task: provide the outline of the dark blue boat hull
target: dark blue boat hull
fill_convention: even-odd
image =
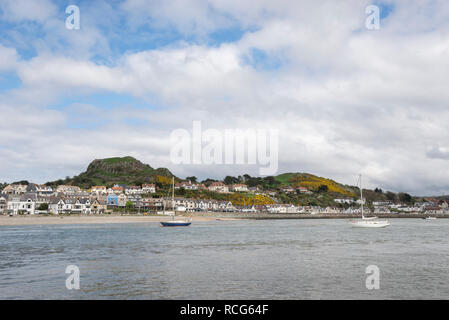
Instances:
[[[192,223],[190,222],[177,223],[169,222],[160,222],[161,226],[166,227],[175,227],[188,226]]]

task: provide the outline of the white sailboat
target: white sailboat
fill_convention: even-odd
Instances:
[[[363,208],[364,202],[363,198],[362,179],[360,174],[359,178],[360,182],[360,187],[361,207],[361,211],[362,219],[360,220],[352,221],[351,223],[353,227],[375,228],[381,228],[389,226],[390,224],[388,220],[380,220],[379,221],[377,217],[365,217]]]
[[[192,221],[191,219],[187,221],[183,220],[174,220],[176,213],[174,198],[174,177],[172,177],[172,206],[173,210],[172,219],[171,221],[160,222],[160,225],[163,227],[176,227],[187,226],[191,225]],[[165,203],[164,205],[164,213],[165,211]]]

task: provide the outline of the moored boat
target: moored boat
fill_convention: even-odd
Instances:
[[[192,222],[192,219],[188,220],[189,221],[179,220],[174,220],[176,214],[174,198],[174,177],[172,177],[172,205],[173,211],[172,220],[170,221],[161,221],[160,224],[161,227],[183,227],[190,226]],[[165,201],[164,203],[164,215],[165,213]],[[186,211],[184,207],[184,210],[179,210],[182,211]]]
[[[189,226],[191,223],[191,221],[173,220],[174,221],[170,221],[160,222],[161,226],[166,227],[170,227],[185,226]]]
[[[351,223],[353,227],[374,228],[383,228],[389,226],[390,224],[388,220],[376,220],[379,218],[375,217],[365,217],[364,215],[363,204],[364,206],[362,183],[361,175],[359,176],[360,188],[361,210],[361,216],[362,214],[361,220],[352,221]]]
[[[374,228],[381,228],[389,226],[391,224],[386,220],[366,220],[363,219],[358,221],[353,221],[352,224],[353,227],[357,227]]]

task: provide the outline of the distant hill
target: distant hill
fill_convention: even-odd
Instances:
[[[343,185],[334,181],[330,179],[319,177],[311,174],[305,173],[285,173],[274,177],[276,178],[274,179],[284,185],[297,187],[301,186],[307,188],[312,191],[317,191],[321,185],[326,185],[328,188],[328,192],[338,193],[344,196],[350,197],[354,197],[354,189],[348,186]]]
[[[96,185],[100,185],[111,186],[115,184],[138,185],[149,183],[155,183],[158,179],[163,178],[172,177],[173,175],[168,169],[164,168],[155,169],[148,165],[132,157],[128,156],[126,157],[118,157],[103,159],[97,159],[91,162],[86,171],[72,178],[46,183],[49,185],[68,184],[86,188]]]
[[[104,185],[109,187],[115,184],[134,185],[140,185],[148,183],[158,183],[158,185],[167,186],[171,185],[171,179],[174,175],[166,168],[161,168],[155,169],[130,156],[101,159],[96,159],[89,164],[86,171],[76,176],[46,183],[53,186],[64,184],[79,186],[86,189],[96,185]],[[330,202],[333,198],[343,197],[354,198],[359,198],[359,189],[354,186],[350,186],[339,183],[333,180],[306,173],[286,173],[271,177],[251,177],[247,175],[236,177],[227,177],[234,181],[227,184],[238,183],[245,183],[251,186],[258,186],[264,189],[276,190],[283,186],[304,187],[312,191],[318,191],[318,188],[323,185],[327,186],[326,196]],[[364,197],[370,201],[387,200],[387,195],[380,190],[378,191],[364,189]],[[315,192],[313,196],[307,196],[318,199],[324,196],[320,193]],[[181,179],[175,177],[176,182]]]

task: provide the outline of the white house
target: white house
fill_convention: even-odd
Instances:
[[[4,195],[0,194],[0,214],[4,214],[7,213],[7,205],[8,199],[7,195]]]
[[[82,198],[80,199],[76,199],[74,203],[72,205],[72,213],[83,214],[90,214],[91,212],[91,203],[89,199],[87,198]]]
[[[214,192],[225,193],[229,192],[229,187],[222,182],[213,182],[209,187],[208,189]]]
[[[334,214],[339,213],[339,210],[335,208],[331,207],[326,207],[326,210],[325,208],[324,213],[330,214]]]
[[[373,206],[375,207],[388,206],[392,204],[392,202],[390,201],[373,201]]]
[[[126,195],[140,195],[145,192],[143,192],[142,188],[135,186],[129,186],[131,187],[127,187],[125,190]]]
[[[238,192],[248,192],[248,188],[247,185],[243,184],[236,184],[232,185],[232,190]]]
[[[284,187],[280,189],[282,192],[287,193],[294,193],[295,191],[295,189],[294,188],[289,186],[290,187]]]
[[[56,188],[56,192],[58,193],[62,193],[66,195],[71,195],[79,193],[81,193],[81,188],[80,188],[76,186],[64,185],[60,185]]]
[[[91,189],[91,193],[99,195],[97,194],[105,194],[107,193],[107,189],[106,186],[92,186]]]
[[[49,211],[54,214],[59,214],[68,213],[72,211],[72,203],[71,205],[70,201],[66,201],[60,198],[56,198],[52,200],[49,205]]]
[[[219,204],[219,210],[225,212],[230,212],[235,211],[235,207],[233,206],[232,202],[228,201],[220,201]]]
[[[198,186],[190,181],[185,181],[175,184],[175,189],[178,189],[183,188],[187,190],[198,190]]]
[[[26,193],[28,185],[12,184],[10,184],[3,189],[3,193],[10,195],[20,195]]]
[[[119,194],[117,198],[117,205],[120,207],[125,207],[127,200],[128,202],[128,197],[124,194]]]
[[[342,198],[344,199],[334,199],[334,202],[342,204],[350,204],[354,203],[354,200],[352,199]]]
[[[278,204],[275,204],[271,205],[266,205],[266,210],[270,213],[287,213],[287,208],[284,206]]]
[[[156,188],[154,184],[143,184],[142,187],[142,192],[147,194],[150,193],[154,193],[156,192]]]
[[[289,213],[299,213],[299,208],[295,206],[292,204],[290,205],[286,205],[286,212]]]
[[[41,185],[36,185],[36,192],[41,195],[49,195],[53,193],[53,190],[51,186]]]
[[[111,187],[113,188],[108,188],[106,192],[108,195],[113,194],[118,194],[123,193],[124,189],[123,187],[119,186],[115,185],[117,186]]]
[[[8,201],[7,205],[8,211],[8,213],[16,215],[17,214],[35,214],[36,207],[35,196],[31,195],[22,195],[24,196],[16,195],[12,195]]]
[[[306,188],[301,186],[299,186],[298,188],[297,186],[297,191],[299,191],[301,193],[308,194],[312,194],[313,192]]]

